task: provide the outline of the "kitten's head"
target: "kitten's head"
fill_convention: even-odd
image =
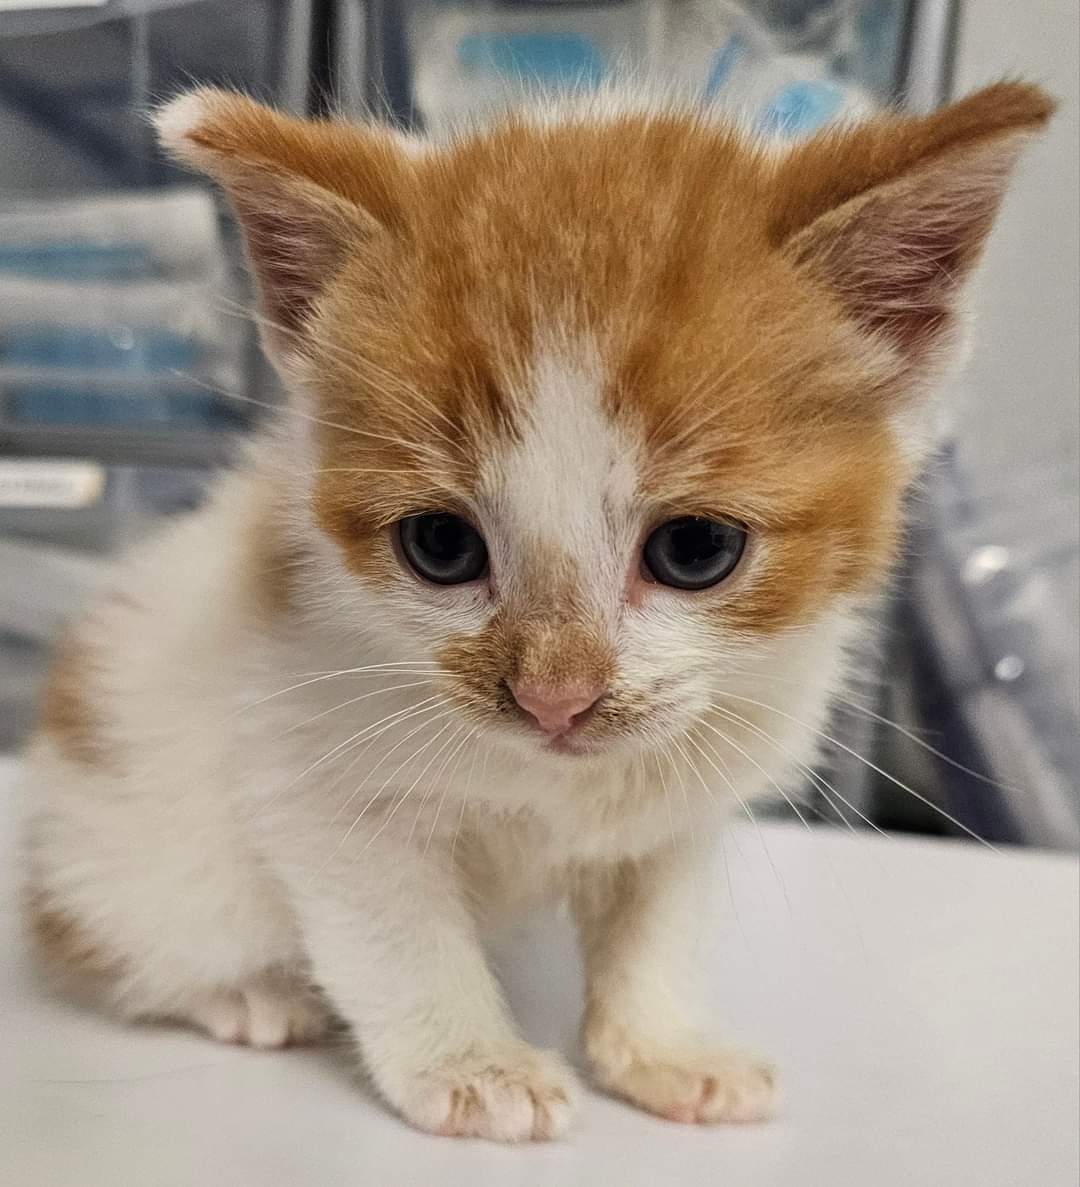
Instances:
[[[551,118],[510,118],[443,147],[408,140],[387,129],[285,118],[239,96],[203,90],[173,101],[158,117],[164,143],[223,183],[240,218],[261,297],[267,346],[295,392],[313,437],[314,474],[305,496],[362,613],[379,622],[407,659],[430,657],[446,672],[463,711],[499,736],[543,754],[597,752],[675,737],[710,706],[717,683],[776,664],[798,679],[844,612],[882,580],[896,549],[901,495],[926,449],[925,397],[953,351],[961,288],[976,260],[1023,140],[1047,120],[1053,104],[1034,87],[1001,83],[928,117],[883,116],[862,126],[828,131],[781,154],[698,112],[601,114],[585,106]]]

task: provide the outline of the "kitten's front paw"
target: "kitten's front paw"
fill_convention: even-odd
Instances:
[[[417,1078],[398,1104],[406,1119],[422,1130],[445,1136],[479,1137],[506,1142],[554,1139],[565,1132],[572,1117],[577,1091],[575,1077],[559,1058],[552,1053],[517,1044],[468,1052]]]
[[[666,1119],[683,1123],[742,1123],[766,1120],[775,1112],[777,1093],[775,1072],[767,1063],[737,1052],[711,1049],[696,1051],[686,1048],[674,1049],[639,1039],[620,1027],[608,1024],[588,1026],[585,1035],[586,1049],[598,1083],[608,1091]]]

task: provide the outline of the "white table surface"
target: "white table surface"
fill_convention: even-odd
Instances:
[[[785,1107],[779,1120],[763,1126],[698,1129],[663,1122],[590,1092],[570,1137],[556,1144],[512,1148],[424,1136],[408,1129],[356,1085],[341,1051],[307,1050],[267,1053],[221,1047],[192,1034],[121,1026],[59,1001],[36,981],[16,934],[9,767],[0,767],[0,916],[0,1181],[7,1187],[426,1187],[486,1183],[638,1187],[711,1183],[731,1187],[1075,1187],[1078,1176],[1078,868],[1073,858],[1024,852],[990,853],[960,842],[888,840],[779,826],[737,831],[728,845],[733,903],[708,930],[702,954],[715,970],[715,993],[734,1035],[774,1055],[785,1077]],[[580,983],[567,925],[554,918],[532,924],[499,952],[509,995],[530,1038],[573,1052]]]

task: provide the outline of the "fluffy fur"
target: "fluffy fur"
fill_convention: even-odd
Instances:
[[[726,816],[802,778],[863,600],[881,586],[896,552],[901,496],[925,451],[925,400],[952,352],[958,301],[1022,141],[1046,121],[1052,106],[1036,88],[1002,83],[929,117],[884,116],[777,153],[699,111],[565,106],[540,118],[510,116],[439,146],[375,127],[288,119],[239,96],[203,89],[172,102],[157,118],[165,146],[224,185],[242,225],[260,292],[265,343],[291,388],[291,404],[204,508],[132,555],[58,656],[31,752],[30,911],[45,954],[123,1016],[184,1019],[223,1039],[274,1045],[319,1033],[328,1003],[350,1026],[375,1083],[392,1108],[427,1131],[514,1140],[557,1136],[572,1116],[575,1080],[561,1060],[520,1040],[479,946],[484,929],[539,900],[569,895],[581,931],[588,985],[583,1044],[599,1085],[677,1121],[746,1121],[769,1113],[775,1084],[768,1066],[715,1045],[682,941],[712,837]],[[749,549],[730,580],[697,594],[665,588],[642,575],[640,544],[657,522],[688,514],[736,519],[750,530]],[[491,577],[459,588],[425,585],[402,564],[392,525],[431,508],[467,515],[488,540]],[[607,693],[570,744],[555,747],[515,706],[511,686],[603,689]]]

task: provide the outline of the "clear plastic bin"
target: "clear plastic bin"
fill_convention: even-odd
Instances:
[[[292,110],[303,111],[306,105],[311,41],[311,0],[108,0],[104,3],[68,8],[0,8],[0,157],[5,163],[0,179],[0,196],[78,195],[112,189],[167,184],[179,175],[156,151],[145,113],[154,103],[191,84],[192,80],[241,87]]]
[[[0,452],[32,454],[41,450],[44,430],[58,452],[98,454],[106,424],[112,456],[194,459],[218,435],[251,420],[253,404],[236,400],[228,415],[219,415],[226,390],[245,396],[257,382],[264,399],[265,370],[257,362],[253,329],[236,316],[238,245],[213,191],[165,160],[155,144],[147,113],[154,104],[195,81],[240,87],[282,107],[304,111],[308,94],[311,29],[311,0],[200,0],[113,0],[92,6],[0,8],[0,304]]]
[[[907,61],[904,51],[911,33],[914,5],[907,0],[760,0],[740,4],[723,0],[618,0],[566,3],[537,0],[418,0],[407,4],[371,3],[363,5],[343,0],[336,57],[337,74],[347,83],[340,98],[347,108],[386,110],[393,117],[437,133],[467,117],[539,92],[600,87],[614,78],[644,75],[708,102],[728,105],[773,131],[801,134],[842,113],[862,111],[872,102],[895,98],[905,86]]]

